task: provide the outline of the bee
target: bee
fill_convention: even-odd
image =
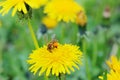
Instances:
[[[52,52],[53,49],[58,47],[58,41],[55,39],[53,39],[53,40],[49,42],[47,46],[47,50],[50,52]]]

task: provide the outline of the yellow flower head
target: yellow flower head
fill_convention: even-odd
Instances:
[[[68,73],[68,74],[72,73],[70,72],[71,70],[74,71],[74,68],[80,69],[79,68],[77,64],[81,64],[82,53],[79,49],[79,47],[74,45],[68,44],[63,44],[65,45],[59,44],[55,44],[53,45],[57,47],[53,48],[52,49],[52,50],[47,49],[51,46],[44,46],[38,49],[33,51],[34,52],[30,54],[29,59],[27,62],[32,65],[31,66],[30,68],[29,68],[31,72],[35,73],[34,74],[37,72],[39,72],[39,76],[40,75],[44,73],[46,73],[46,76],[49,76],[51,72],[52,75],[56,75],[57,76],[62,73],[64,74]]]
[[[52,29],[52,28],[56,27],[57,23],[57,20],[55,19],[53,19],[47,16],[48,17],[44,17],[42,21],[42,22],[48,29]]]
[[[120,62],[115,56],[111,56],[111,61],[108,61],[106,62],[109,67],[110,67],[110,73],[107,73],[107,80],[120,80]],[[102,80],[104,80],[103,76],[98,77]]]
[[[77,14],[76,23],[82,26],[82,28],[85,24],[86,26],[87,20],[87,16],[86,18],[85,12],[82,11]]]
[[[103,76],[99,76],[99,79],[101,80],[120,80],[120,73],[118,72],[113,71],[115,70],[110,70],[110,73],[107,73],[106,77],[107,75],[106,79],[104,79],[104,77]]]
[[[49,17],[50,16],[51,18],[58,19],[56,20],[60,21],[62,20],[66,22],[73,21],[71,22],[75,21],[76,17],[76,14],[81,11],[83,11],[83,8],[79,5],[73,0],[52,0],[52,1],[48,3],[45,7],[44,13],[47,13]]]
[[[111,61],[108,61],[106,62],[107,64],[111,69],[120,73],[120,62],[115,56],[111,56]]]
[[[48,1],[46,0],[5,0],[0,2],[0,7],[1,5],[2,9],[0,9],[0,13],[2,13],[2,15],[6,15],[4,14],[8,13],[8,10],[9,12],[11,8],[13,8],[12,15],[13,17],[15,15],[16,11],[23,11],[24,14],[28,13],[27,12],[27,6],[25,5],[28,5],[33,8],[37,8],[43,5]]]
[[[107,80],[120,80],[120,73],[113,70],[112,69],[108,75],[107,73]]]

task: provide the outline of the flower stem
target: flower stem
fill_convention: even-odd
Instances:
[[[30,22],[30,19],[28,19],[28,26],[33,40],[34,44],[37,49],[39,48],[38,41],[37,40],[34,32],[32,26]]]
[[[37,50],[39,47],[39,45],[37,40],[33,29],[29,18],[28,21],[28,26],[33,40],[34,44]],[[48,80],[48,77],[44,76],[45,78],[43,79]]]
[[[2,72],[2,51],[0,49],[0,75]]]
[[[83,46],[82,44],[83,48],[84,58],[85,62],[86,72],[88,79],[88,80],[92,80],[91,79],[90,71],[88,63],[88,58],[86,52],[87,49],[85,48],[87,47],[85,37],[82,42],[83,42]]]
[[[93,62],[92,63],[94,67],[96,65],[97,57],[97,42],[98,41],[94,40],[93,47],[93,54],[92,59],[93,57]]]

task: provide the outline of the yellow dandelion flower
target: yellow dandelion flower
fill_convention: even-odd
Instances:
[[[44,13],[47,13],[49,17],[50,16],[52,18],[57,19],[59,21],[63,20],[63,21],[67,22],[71,21],[74,22],[76,18],[76,14],[79,12],[85,10],[73,0],[52,0],[52,1],[48,3],[45,7]]]
[[[106,62],[107,64],[110,68],[110,73],[107,73],[107,80],[120,80],[120,61],[116,58],[118,57],[112,56],[111,57],[111,61],[108,61]],[[104,80],[103,76],[98,77],[102,80]]]
[[[49,1],[47,0],[32,0],[28,3],[30,4],[32,8],[38,8],[44,5]]]
[[[108,75],[107,73],[107,80],[120,80],[120,73],[113,70],[112,69]]]
[[[34,52],[30,54],[29,59],[27,62],[32,65],[31,66],[30,68],[29,68],[31,72],[33,72],[35,75],[37,71],[38,73],[39,71],[39,75],[44,74],[42,73],[46,73],[46,76],[49,76],[50,74],[58,76],[58,75],[62,73],[62,74],[66,74],[66,73],[70,74],[71,72],[69,71],[74,71],[74,68],[80,69],[79,68],[77,64],[81,64],[82,53],[79,49],[79,47],[74,45],[68,44],[63,44],[65,45],[59,44],[57,44],[57,47],[53,49],[51,50],[53,51],[49,51],[48,48],[47,50],[48,46],[44,46],[38,49],[33,51]]]
[[[77,14],[76,23],[82,26],[82,28],[85,24],[86,26],[87,20],[87,18],[84,12],[82,11]]]
[[[48,17],[44,17],[42,21],[42,22],[48,29],[52,29],[52,28],[56,27],[57,23],[57,20],[55,19],[53,19],[47,16]]]
[[[111,57],[111,61],[108,61],[106,62],[107,64],[111,69],[120,73],[120,61],[116,58],[118,57],[112,56]]]
[[[0,10],[0,14],[1,12],[3,16],[4,15],[9,12],[11,8],[13,8],[12,15],[13,17],[17,11],[23,11],[24,14],[28,13],[27,12],[27,6],[25,5],[28,5],[33,8],[37,8],[41,6],[47,2],[47,0],[4,0],[0,2],[0,6],[2,7]]]
[[[104,79],[103,76],[99,76],[99,79],[102,80],[120,80],[120,73],[113,70],[110,70],[110,73],[107,73],[106,77],[107,76],[106,78],[108,79]]]

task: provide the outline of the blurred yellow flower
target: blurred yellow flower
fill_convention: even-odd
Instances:
[[[50,16],[52,18],[57,19],[59,21],[63,20],[63,21],[67,22],[71,21],[74,22],[76,18],[77,13],[84,10],[80,5],[75,2],[75,0],[50,0],[52,1],[48,3],[45,7],[44,13],[47,13],[49,17]]]
[[[87,15],[86,17],[85,12],[81,11],[77,14],[76,22],[77,24],[82,26],[82,28],[85,24],[86,26],[87,20]]]
[[[49,76],[50,74],[58,76],[58,75],[62,73],[62,74],[66,74],[66,73],[70,74],[72,72],[70,72],[71,70],[74,71],[74,68],[80,69],[79,68],[78,64],[81,64],[82,53],[79,49],[79,47],[74,45],[68,44],[63,44],[65,45],[59,44],[58,44],[57,48],[52,49],[52,51],[49,51],[47,48],[47,46],[43,46],[43,47],[33,51],[34,52],[30,54],[29,59],[27,62],[32,65],[31,66],[29,69],[29,70],[35,74],[37,73],[35,72],[39,72],[39,76],[40,75],[44,73],[46,73],[46,76]]]
[[[110,68],[110,72],[108,73],[107,74],[107,80],[120,80],[120,61],[116,58],[118,57],[112,56],[111,57],[111,61],[108,61],[106,62],[107,64]],[[104,80],[103,76],[98,77],[102,80]]]
[[[118,57],[112,56],[111,57],[111,61],[108,61],[106,62],[109,67],[113,70],[120,73],[120,61],[116,58]]]
[[[103,76],[99,76],[99,78],[100,80],[104,80]]]
[[[53,19],[47,16],[48,17],[44,17],[42,21],[42,22],[48,29],[52,29],[52,28],[56,27],[57,23],[57,20],[55,19]]]
[[[113,70],[112,69],[108,75],[107,73],[107,80],[120,80],[120,73]]]
[[[38,8],[43,5],[48,1],[46,0],[4,0],[0,2],[0,6],[3,8],[0,9],[0,13],[2,13],[2,15],[6,15],[4,14],[8,13],[8,10],[9,12],[11,8],[13,8],[12,15],[13,17],[17,11],[23,11],[24,14],[28,13],[27,12],[27,7],[28,9],[27,5],[28,5],[33,8]]]

